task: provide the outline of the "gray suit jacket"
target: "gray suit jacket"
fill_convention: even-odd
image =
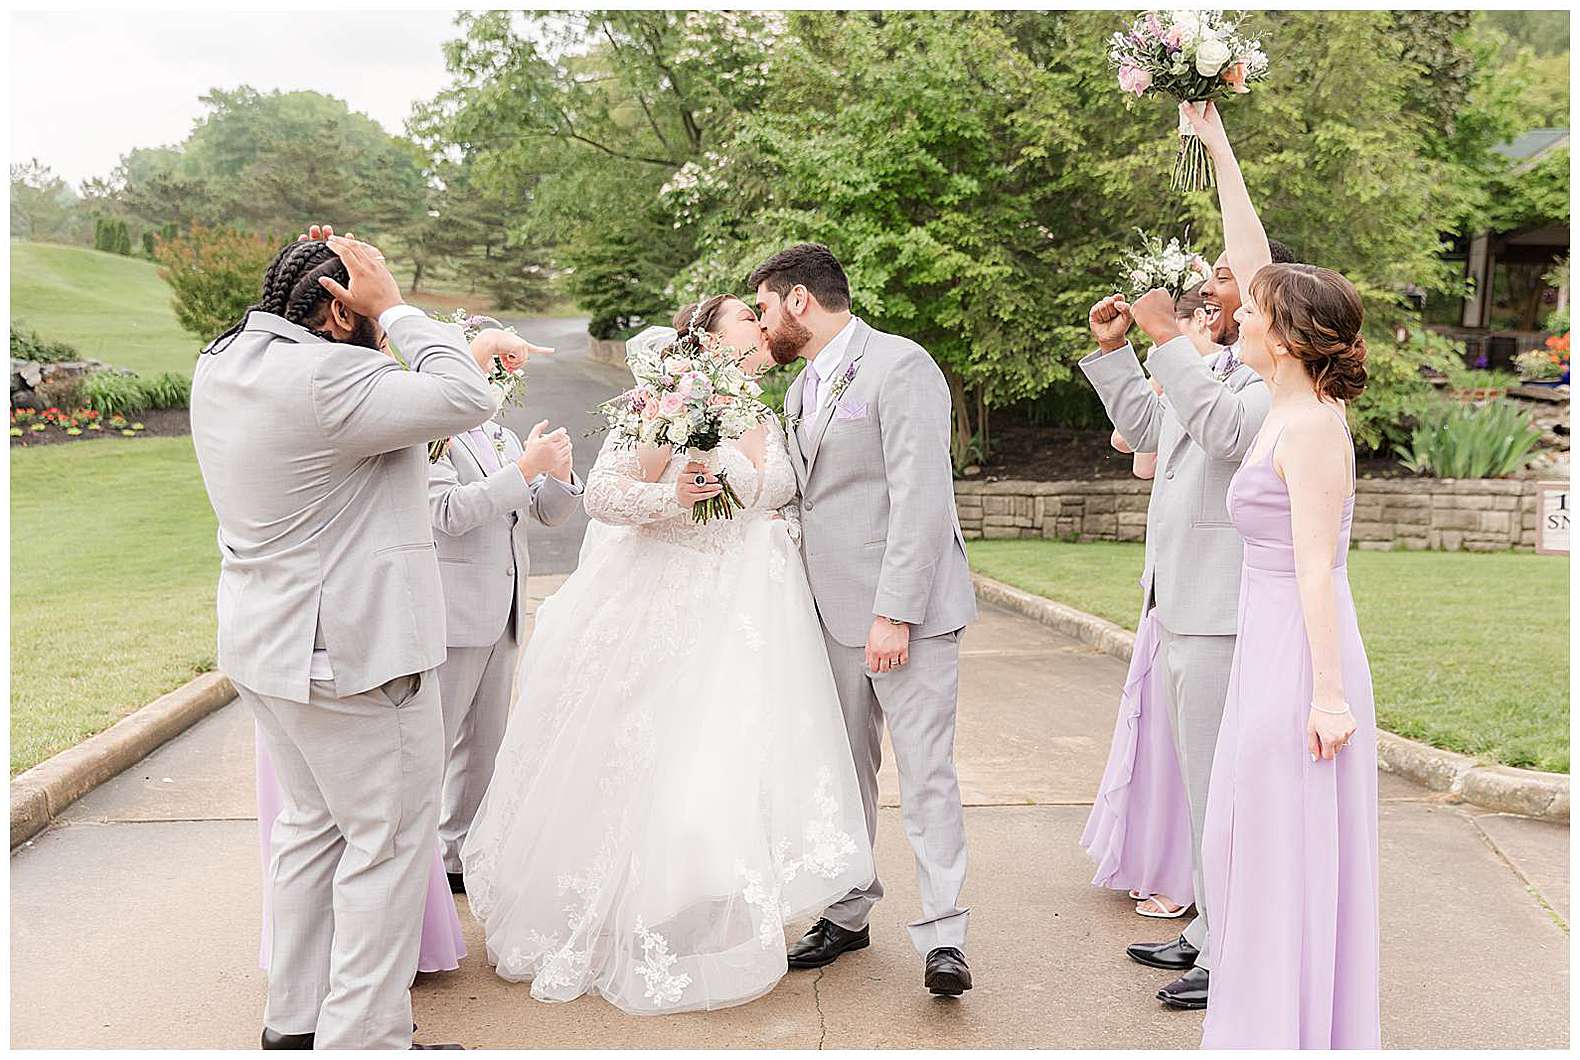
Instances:
[[[864,647],[875,615],[910,622],[914,639],[957,631],[976,618],[976,602],[955,507],[950,446],[951,398],[942,372],[923,348],[908,339],[876,331],[858,318],[839,377],[856,370],[837,400],[826,400],[805,452],[798,431],[804,374],[791,385],[786,397],[788,445],[801,493],[802,542],[809,580],[822,622],[836,641],[849,647]]]
[[[446,658],[443,594],[427,503],[427,442],[478,425],[494,413],[497,402],[458,328],[415,315],[393,321],[389,337],[414,371],[375,349],[331,343],[273,314],[252,312],[243,331],[222,351],[198,358],[191,395],[191,427],[201,474],[219,523],[218,663],[227,676],[259,693],[306,703],[316,630],[329,654],[337,697],[373,689],[393,678],[434,668]]]
[[[1221,382],[1187,338],[1181,336],[1152,349],[1145,366],[1166,394],[1160,399],[1148,383],[1132,347],[1087,356],[1079,364],[1096,389],[1114,426],[1136,451],[1159,454],[1148,511],[1143,580],[1145,607],[1155,603],[1163,628],[1178,635],[1235,635],[1243,548],[1226,508],[1229,483],[1255,438],[1268,411],[1270,395],[1262,379],[1243,363]]]
[[[580,503],[582,484],[573,476],[569,486],[545,474],[528,483],[515,463],[523,449],[516,434],[500,426],[505,448],[498,460],[499,470],[487,471],[475,439],[464,433],[453,437],[445,455],[431,465],[428,482],[429,506],[444,590],[448,646],[455,647],[484,647],[497,642],[511,617],[513,604],[524,595],[530,564],[524,513],[546,527],[564,524]],[[521,608],[514,608],[516,640],[524,639],[526,620]]]

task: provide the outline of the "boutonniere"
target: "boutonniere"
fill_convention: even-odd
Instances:
[[[452,439],[448,438],[436,440],[429,443],[428,450],[428,456],[431,463],[435,463],[447,454]]]
[[[859,363],[859,359],[851,362],[847,369],[833,385],[829,393],[828,400],[831,406],[837,404],[843,394],[855,378]]]
[[[1225,382],[1238,368],[1241,363],[1232,346],[1228,347],[1220,357],[1218,361],[1218,367],[1214,374],[1216,379],[1221,382]]]

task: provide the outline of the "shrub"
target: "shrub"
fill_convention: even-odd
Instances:
[[[75,347],[63,342],[45,340],[35,332],[23,328],[14,320],[10,326],[10,356],[17,359],[48,363],[56,363],[81,359]]]
[[[1451,405],[1433,410],[1414,429],[1410,445],[1395,447],[1403,465],[1417,474],[1446,478],[1493,478],[1511,475],[1529,463],[1531,452],[1542,433],[1532,425],[1530,416],[1509,403],[1495,402],[1485,405]]]
[[[1423,370],[1452,378],[1465,367],[1461,346],[1443,336],[1418,328],[1412,329],[1403,343],[1376,343],[1369,346],[1366,364],[1368,377],[1365,391],[1350,405],[1350,420],[1357,444],[1364,450],[1381,453],[1394,452],[1412,440],[1415,428],[1440,402],[1436,390]]]
[[[82,403],[106,416],[131,414],[144,412],[150,407],[143,381],[137,377],[108,372],[100,372],[90,375],[83,383],[81,389]]]
[[[174,291],[173,305],[182,328],[205,340],[211,339],[235,323],[260,295],[262,275],[278,249],[273,241],[230,229],[195,226],[188,234],[158,239],[154,255],[160,266],[159,275]]]
[[[179,374],[166,372],[143,381],[143,389],[150,408],[157,409],[176,409],[189,407],[191,379]]]
[[[189,404],[191,382],[186,377],[171,372],[145,379],[137,376],[106,372],[99,372],[86,377],[81,386],[81,403],[106,416],[139,414],[155,409],[187,408]]]

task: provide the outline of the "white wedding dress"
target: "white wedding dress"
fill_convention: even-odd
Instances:
[[[794,536],[798,525],[777,511],[794,499],[795,483],[780,425],[767,425],[763,472],[730,442],[712,454],[748,507],[729,519],[698,526],[676,503],[674,482],[686,458],[677,456],[657,483],[640,482],[635,453],[606,445],[586,482],[585,507],[599,525],[575,572],[539,609],[520,673],[520,689],[492,780],[462,852],[471,909],[484,926],[488,960],[506,980],[531,981],[533,998],[560,1002],[595,992],[630,1014],[666,1013],[738,1005],[767,993],[786,972],[785,922],[819,911],[874,877],[855,773],[821,631]]]

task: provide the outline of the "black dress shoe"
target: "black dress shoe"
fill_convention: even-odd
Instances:
[[[870,945],[869,927],[864,926],[858,931],[847,930],[826,919],[819,919],[800,940],[791,946],[787,954],[788,965],[793,968],[804,969],[818,968],[831,963],[843,953],[866,948]]]
[[[278,1049],[310,1050],[314,1048],[315,1033],[287,1034],[276,1032],[266,1027],[262,1030],[261,1041],[261,1048],[265,1050]]]
[[[464,1046],[452,1043],[436,1044],[421,1044],[413,1043],[410,1048],[412,1050],[463,1050]]]
[[[1156,997],[1168,1007],[1180,1009],[1205,1009],[1208,1004],[1209,973],[1207,969],[1193,967],[1176,980],[1167,984],[1158,991]]]
[[[972,988],[971,974],[963,954],[958,949],[951,947],[940,947],[931,951],[926,957],[924,984],[928,991],[934,995],[957,996]]]
[[[1193,967],[1199,954],[1199,950],[1181,936],[1177,939],[1161,943],[1135,943],[1126,948],[1127,955],[1139,963],[1161,969],[1183,971]]]
[[[446,872],[450,889],[452,894],[466,894],[466,890],[463,872]]]

